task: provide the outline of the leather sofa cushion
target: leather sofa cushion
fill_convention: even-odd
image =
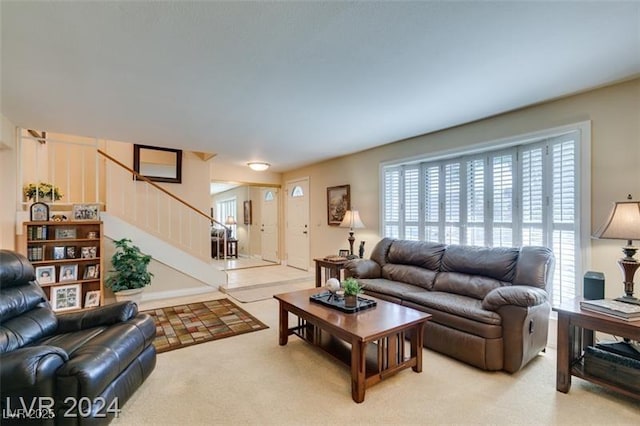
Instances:
[[[488,277],[455,272],[441,272],[436,276],[433,290],[437,291],[448,292],[471,297],[481,300],[492,290],[510,284]]]
[[[382,277],[389,280],[402,282],[422,287],[429,290],[433,288],[434,280],[437,272],[417,266],[397,264],[387,263],[382,269]]]
[[[390,247],[387,258],[387,262],[397,264],[412,265],[427,269],[434,271],[438,271],[440,267],[440,263],[446,246],[442,244],[424,241],[394,240]]]
[[[0,288],[5,289],[16,286],[24,285],[36,279],[34,268],[28,260],[21,254],[7,250],[0,250],[0,265],[3,265],[0,269]]]
[[[8,319],[18,316],[33,309],[39,305],[45,305],[48,303],[44,294],[39,285],[34,282],[28,282],[21,285],[2,290],[2,302],[0,305],[0,323],[4,323]]]
[[[473,298],[460,295],[436,291],[405,292],[403,299],[441,312],[445,312],[453,315],[489,325],[501,326],[502,322],[501,316],[497,313],[483,309],[481,301]]]
[[[511,283],[514,279],[516,266],[518,260],[519,248],[495,247],[491,248],[483,247],[452,245],[447,246],[441,264],[441,271],[446,272],[457,272],[472,275],[478,275],[496,279],[497,280]]]
[[[149,315],[140,315],[126,323],[120,323],[106,328],[79,347],[70,356],[70,360],[57,371],[58,380],[57,385],[60,393],[79,394],[92,398],[101,394],[108,385],[116,379],[138,356],[150,343],[155,335],[155,323]]]
[[[17,316],[2,322],[0,329],[0,352],[5,353],[18,349],[33,343],[46,336],[54,333],[57,327],[57,318],[51,309],[47,306],[40,306],[32,309]]]
[[[402,299],[406,293],[421,291],[428,292],[417,286],[401,282],[393,281],[381,278],[375,279],[358,279],[359,283],[364,286],[365,293],[370,292],[380,293]]]

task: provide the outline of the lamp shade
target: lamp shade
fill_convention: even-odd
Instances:
[[[621,202],[615,202],[608,218],[602,226],[592,235],[597,238],[609,239],[634,240],[640,240],[640,202],[636,201],[625,201]]]
[[[225,224],[228,225],[235,225],[237,223],[234,217],[232,216],[227,216],[226,221],[225,219]]]
[[[342,227],[354,229],[365,228],[364,224],[361,220],[359,215],[359,211],[355,210],[347,210],[343,219],[339,226]]]

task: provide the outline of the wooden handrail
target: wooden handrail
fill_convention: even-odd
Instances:
[[[219,225],[226,229],[230,229],[228,227],[180,198],[156,184],[144,176],[135,171],[108,154],[98,148],[97,152],[104,157],[113,162],[130,173],[135,176],[136,180],[141,180],[147,183],[185,206],[200,215],[206,218],[206,219]]]

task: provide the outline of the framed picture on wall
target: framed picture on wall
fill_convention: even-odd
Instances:
[[[328,187],[327,190],[327,203],[328,225],[333,226],[339,226],[342,221],[347,210],[350,210],[350,185],[340,185],[342,186]]]
[[[251,200],[246,200],[248,201],[244,201],[243,205],[244,209],[243,208],[244,218],[244,224],[247,225],[251,225],[252,223],[252,204]]]

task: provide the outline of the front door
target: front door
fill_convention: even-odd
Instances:
[[[309,266],[309,193],[309,184],[308,179],[304,179],[290,182],[287,183],[286,200],[287,207],[286,212],[287,212],[285,236],[287,259],[287,265],[304,270],[308,270]]]
[[[274,188],[265,188],[261,190],[261,220],[260,224],[261,238],[261,256],[263,260],[278,263],[278,189]]]

